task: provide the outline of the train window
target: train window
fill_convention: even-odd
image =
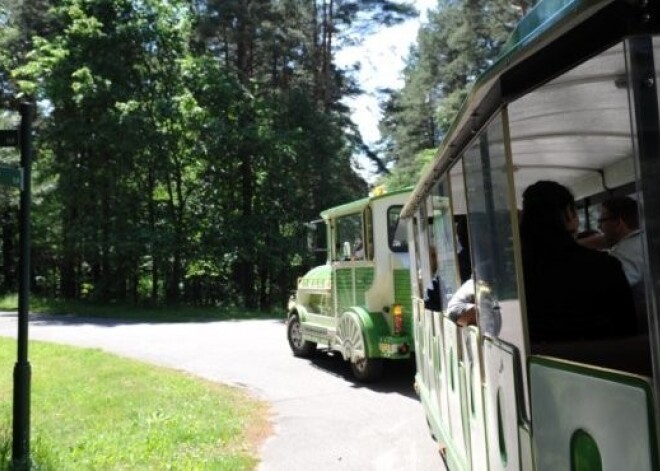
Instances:
[[[370,261],[374,259],[374,251],[373,228],[373,217],[371,208],[367,207],[364,212],[364,229],[366,244],[366,260],[370,260]]]
[[[400,214],[403,206],[399,205],[389,207],[387,211],[388,231],[388,241],[390,249],[394,252],[408,252],[408,243],[406,225],[400,219]]]
[[[421,271],[420,248],[419,242],[420,234],[418,222],[419,216],[417,212],[412,219],[412,222],[409,226],[410,249],[413,256],[410,261],[411,263],[411,280],[413,293],[419,298],[423,298],[423,283],[421,277]]]
[[[521,324],[513,246],[513,232],[509,200],[510,181],[508,177],[503,136],[503,122],[500,114],[494,120],[488,128],[464,155],[465,182],[468,189],[467,194],[469,229],[480,326],[483,332],[499,337],[520,347],[524,344]]]
[[[513,163],[519,201],[523,190],[538,180],[552,180],[569,187],[578,201],[589,198],[591,205],[599,202],[590,200],[596,195],[606,196],[613,189],[634,181],[634,165],[632,159],[632,141],[624,49],[622,44],[618,44],[565,73],[509,105],[508,109]]]
[[[448,183],[444,177],[436,186],[430,197],[430,205],[432,209],[432,238],[435,251],[437,269],[435,275],[439,276],[442,281],[443,296],[441,296],[441,305],[444,310],[447,304],[448,298],[457,291],[459,276],[456,263],[456,247],[454,241],[454,224],[448,196],[449,192]]]
[[[432,277],[433,277],[430,254],[430,237],[432,237],[429,222],[429,210],[426,204],[421,204],[418,213],[419,215],[418,219],[419,237],[417,240],[417,247],[421,254],[428,254],[420,258],[418,267],[420,271],[420,275],[423,287],[428,288],[432,285]]]
[[[363,237],[362,219],[362,215],[358,213],[340,217],[336,221],[336,260],[364,260],[365,256]]]
[[[660,186],[657,182],[660,174],[660,163],[658,159],[658,147],[660,128],[659,108],[658,67],[660,63],[660,36],[648,37],[641,36],[627,41],[628,65],[630,74],[628,81],[633,114],[637,123],[636,144],[634,148],[637,176],[636,186],[639,191],[638,198],[640,205],[642,240],[642,246],[646,262],[644,275],[645,283],[645,302],[647,309],[649,334],[656,347],[660,340],[660,336],[657,307],[660,301],[660,230]],[[656,388],[660,388],[660,375],[656,374],[655,381]],[[652,82],[656,86],[649,86]],[[655,372],[659,371],[656,365]]]
[[[601,216],[601,203],[613,196],[634,194],[639,166],[635,161],[634,133],[631,127],[629,84],[639,82],[628,78],[629,67],[626,63],[626,48],[620,43],[561,75],[509,106],[512,158],[519,201],[523,202],[520,194],[539,179],[555,181],[570,189],[576,199],[580,221],[579,232],[597,230]],[[598,290],[590,289],[584,279],[594,280],[595,276],[585,268],[584,275],[578,277],[576,269],[571,270],[572,278],[562,278],[568,287],[580,285],[573,297],[580,299],[590,299],[589,307],[600,306],[590,315],[599,322],[587,319],[588,308],[576,310],[585,314],[584,319],[568,314],[570,308],[560,305],[560,300],[571,298],[570,289],[556,285],[562,296],[556,296],[527,286],[528,319],[543,306],[553,313],[551,323],[549,315],[537,316],[535,323],[543,326],[533,346],[535,352],[581,362],[648,374],[648,342],[642,339],[635,347],[615,344],[611,339],[603,340],[599,337],[612,337],[600,325],[607,325],[604,320],[609,313],[612,327],[622,336],[630,335],[630,326],[644,323],[635,317],[637,309],[618,308],[614,315],[612,306],[621,306],[622,290],[613,289],[609,283],[615,276],[600,280],[598,286],[609,286],[606,306],[601,305],[602,295]],[[556,303],[553,307],[545,300],[537,302],[543,294]],[[566,344],[574,337],[580,337],[574,346]],[[566,322],[562,322],[556,312],[564,313]],[[572,307],[578,305],[572,301],[561,301]],[[548,334],[553,328],[557,333]]]
[[[456,247],[461,284],[471,278],[472,272],[469,239],[469,233],[466,213],[467,209],[463,168],[463,162],[461,158],[459,162],[452,167],[449,173],[449,181],[451,189],[451,203],[452,211],[456,225]]]

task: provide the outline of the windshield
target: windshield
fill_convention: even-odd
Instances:
[[[387,216],[388,222],[388,242],[390,249],[394,252],[408,252],[408,245],[407,230],[405,224],[402,223],[400,219],[400,214],[403,207],[401,204],[397,206],[392,206],[388,208]]]

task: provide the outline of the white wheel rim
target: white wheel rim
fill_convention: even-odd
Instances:
[[[365,351],[364,342],[360,325],[353,315],[349,314],[344,314],[341,319],[337,331],[339,343],[342,348],[343,354],[345,359],[349,359],[357,365],[360,360],[365,358]]]

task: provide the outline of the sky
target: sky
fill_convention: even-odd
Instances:
[[[357,77],[360,84],[365,93],[358,97],[346,99],[345,103],[351,108],[353,120],[358,126],[363,138],[367,144],[372,144],[379,140],[378,122],[381,115],[376,91],[380,88],[388,88],[397,89],[403,86],[402,68],[410,47],[415,41],[420,22],[424,21],[426,11],[430,8],[434,8],[437,4],[437,0],[414,0],[415,6],[421,13],[420,17],[389,28],[384,28],[366,37],[360,45],[342,49],[336,56],[337,64],[341,67],[349,67],[358,62],[361,67]],[[364,168],[358,172],[370,183],[377,177],[374,173],[376,167],[365,157],[358,159],[358,165]]]

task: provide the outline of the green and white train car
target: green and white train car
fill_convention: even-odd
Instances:
[[[320,344],[340,353],[346,361],[350,361],[354,375],[359,381],[373,381],[381,376],[384,359],[397,360],[410,358],[413,347],[412,332],[412,316],[407,228],[400,220],[400,213],[410,193],[410,189],[383,193],[326,210],[321,215],[327,231],[327,263],[314,268],[299,279],[296,294],[289,304],[287,326],[287,335],[291,349],[296,356],[309,356]]]
[[[660,342],[658,316],[660,309],[660,117],[659,87],[660,51],[660,2],[653,0],[542,0],[519,24],[501,57],[480,77],[440,147],[430,169],[421,177],[401,215],[409,225],[415,343],[417,364],[416,383],[430,426],[450,470],[633,471],[659,470]],[[534,342],[530,339],[524,267],[518,224],[524,188],[540,180],[553,180],[569,188],[575,196],[583,229],[594,227],[599,203],[612,195],[629,195],[638,201],[642,232],[647,329],[634,336],[566,342]],[[448,317],[447,298],[460,287],[456,222],[460,217],[467,220],[472,275],[475,286],[477,325],[460,326]],[[432,274],[429,257],[437,251],[440,276],[446,290],[439,310],[426,309],[423,297]],[[567,333],[575,327],[569,322],[564,325]],[[622,332],[628,321],[621,318]]]

